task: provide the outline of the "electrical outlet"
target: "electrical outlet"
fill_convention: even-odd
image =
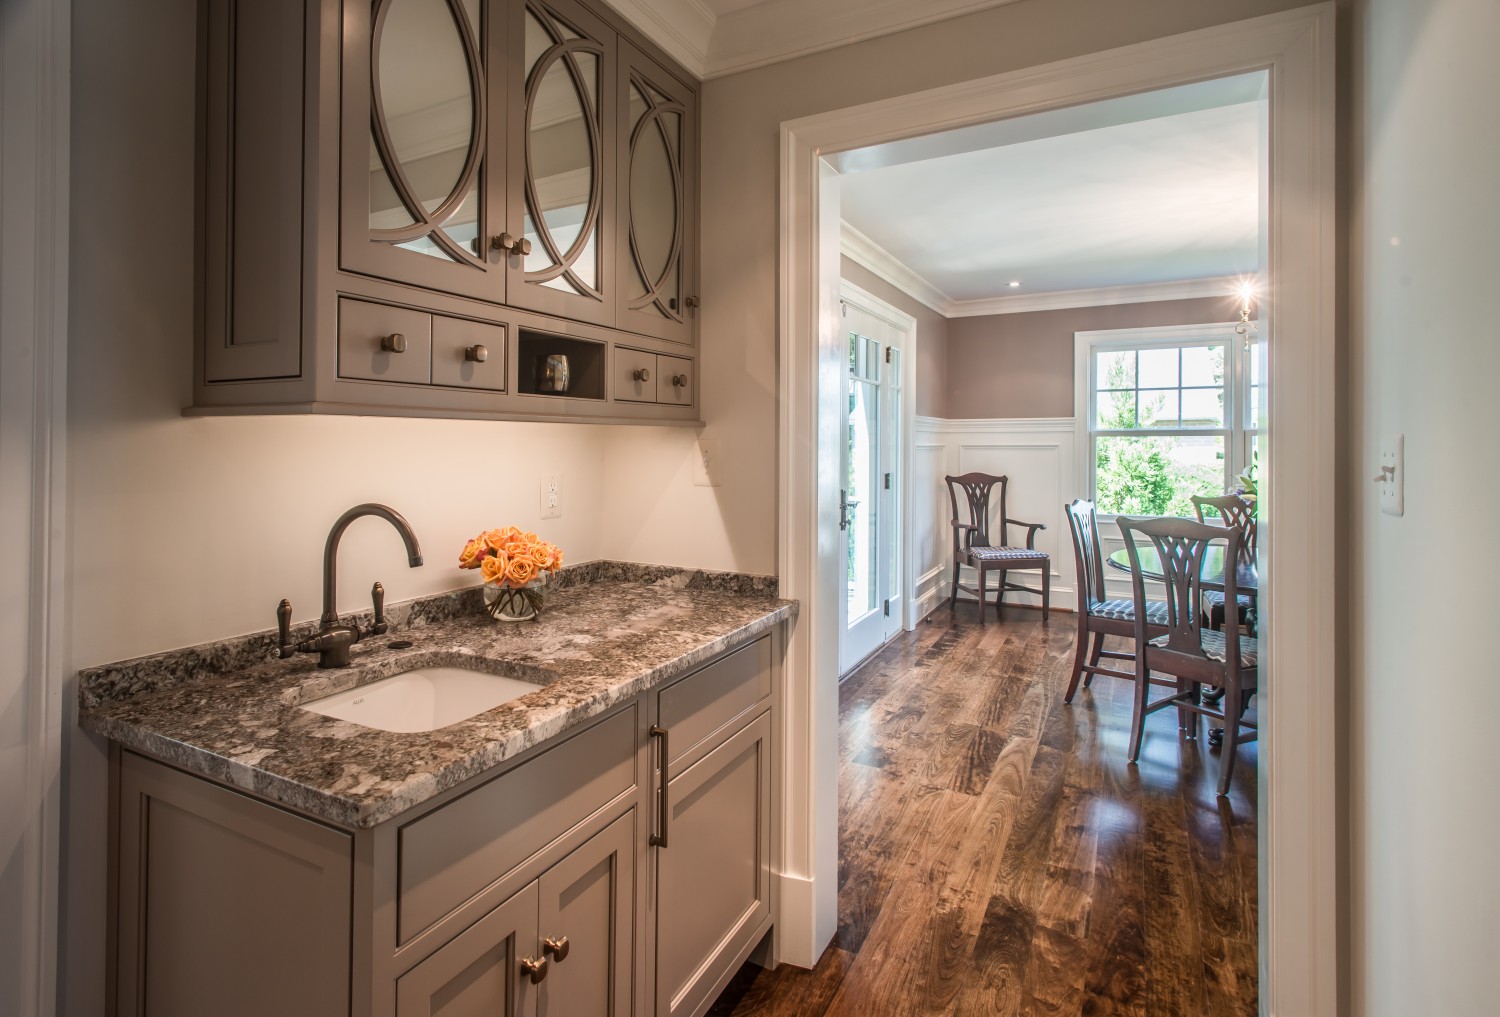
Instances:
[[[562,516],[562,480],[560,474],[553,474],[544,476],[541,487],[541,518],[546,519],[558,518]]]
[[[1375,479],[1379,486],[1380,509],[1383,513],[1399,517],[1404,514],[1404,434],[1386,435],[1381,439],[1381,457],[1380,472]]]
[[[720,439],[698,439],[695,446],[693,470],[693,482],[696,486],[713,487],[720,486],[722,444]]]

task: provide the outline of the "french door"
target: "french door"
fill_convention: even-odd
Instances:
[[[906,336],[897,326],[847,301],[843,306],[848,368],[843,374],[844,439],[841,444],[840,524],[845,583],[841,612],[840,674],[847,673],[901,629],[899,542],[900,442],[902,357]]]

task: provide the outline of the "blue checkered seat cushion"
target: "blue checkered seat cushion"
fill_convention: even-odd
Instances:
[[[1211,661],[1226,662],[1227,656],[1226,633],[1210,630],[1200,631],[1202,650]],[[1252,668],[1257,665],[1258,655],[1258,642],[1254,637],[1241,636],[1239,642],[1241,667]],[[1162,636],[1150,641],[1149,645],[1163,648],[1167,647],[1168,637]]]
[[[1204,611],[1211,614],[1214,609],[1222,609],[1226,601],[1226,594],[1221,591],[1203,591],[1203,597]],[[1254,602],[1252,598],[1246,595],[1241,594],[1236,597],[1242,616],[1246,611],[1253,610]]]
[[[1113,620],[1129,622],[1135,620],[1134,600],[1107,600],[1100,602],[1096,602],[1090,605],[1089,614],[1094,616]],[[1149,623],[1163,625],[1169,624],[1166,602],[1154,601],[1147,601],[1147,619]]]
[[[988,562],[1027,562],[1040,563],[1049,561],[1049,555],[1045,552],[1023,548],[982,546],[974,546],[967,549],[973,560]]]

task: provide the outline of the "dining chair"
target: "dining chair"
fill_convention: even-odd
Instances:
[[[1192,496],[1190,500],[1200,523],[1206,523],[1206,508],[1215,511],[1223,525],[1243,529],[1245,536],[1239,558],[1240,563],[1254,563],[1257,553],[1257,523],[1253,504],[1234,494],[1215,497]],[[1219,630],[1223,627],[1225,616],[1225,593],[1210,589],[1204,593],[1203,608],[1209,619],[1210,629]],[[1241,593],[1239,597],[1240,616],[1253,634],[1255,627],[1255,598]]]
[[[1023,522],[1009,518],[1006,511],[1008,477],[973,472],[957,476],[946,476],[952,512],[954,576],[950,598],[950,610],[955,610],[959,589],[977,596],[983,625],[987,600],[987,573],[999,572],[995,603],[997,620],[1003,619],[1003,597],[1006,590],[1040,595],[1044,624],[1049,618],[1050,554],[1034,549],[1036,533],[1047,528],[1044,524]],[[1010,571],[1041,571],[1041,589],[1007,581]],[[992,542],[989,527],[991,494],[995,487],[999,488],[998,503],[999,544]],[[1026,529],[1025,547],[1008,544],[1009,528],[1012,524]],[[977,589],[960,585],[962,567],[971,567],[977,571]],[[959,496],[962,490],[968,522],[961,522]]]
[[[1099,536],[1096,507],[1092,501],[1076,499],[1064,507],[1072,536],[1077,571],[1078,631],[1074,663],[1064,701],[1071,704],[1081,680],[1087,688],[1096,674],[1132,679],[1135,673],[1101,666],[1101,658],[1135,661],[1135,653],[1104,649],[1104,640],[1109,634],[1129,639],[1134,635],[1135,605],[1133,600],[1109,599],[1104,580],[1102,543]],[[1165,602],[1153,601],[1147,603],[1147,632],[1157,635],[1166,633],[1167,618]]]
[[[1181,730],[1196,737],[1198,715],[1222,720],[1224,731],[1218,794],[1227,795],[1238,745],[1256,738],[1256,725],[1243,717],[1257,686],[1258,641],[1240,631],[1235,569],[1224,569],[1227,617],[1222,631],[1204,630],[1201,610],[1204,560],[1211,542],[1225,541],[1227,561],[1237,561],[1245,538],[1241,528],[1212,526],[1179,518],[1137,518],[1122,516],[1116,518],[1128,551],[1136,616],[1134,626],[1136,684],[1128,758],[1133,764],[1139,758],[1146,716],[1159,710],[1176,706]],[[1141,537],[1155,547],[1159,557],[1167,614],[1167,633],[1154,636],[1148,626],[1146,591],[1137,542]],[[1176,693],[1153,702],[1149,700],[1152,671],[1172,675],[1177,679]],[[1215,710],[1202,701],[1203,685],[1224,689],[1221,709]]]

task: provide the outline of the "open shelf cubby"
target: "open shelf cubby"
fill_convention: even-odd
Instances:
[[[538,394],[567,398],[605,400],[606,343],[556,335],[523,327],[518,334],[518,350],[517,391],[524,394]],[[539,364],[547,357],[558,354],[568,357],[570,381],[566,392],[538,391]]]

